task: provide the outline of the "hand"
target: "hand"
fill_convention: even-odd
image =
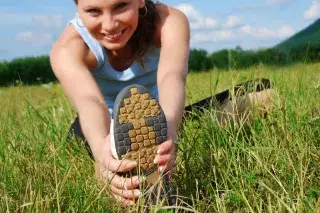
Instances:
[[[177,153],[177,146],[172,138],[173,137],[169,137],[168,140],[159,145],[156,157],[155,158],[155,163],[158,163],[159,165],[159,169],[160,173],[167,172],[168,172],[168,175],[169,179],[171,178],[175,164]]]
[[[114,159],[111,153],[109,143],[103,143],[106,144],[101,150],[104,150],[105,155],[99,160],[96,160],[95,166],[96,172],[97,177],[103,184],[108,183],[110,187],[111,195],[117,200],[121,202],[126,206],[130,205],[134,205],[134,200],[140,196],[140,192],[137,188],[143,180],[137,176],[135,176],[128,178],[122,177],[117,174],[119,172],[127,172],[133,169],[137,166],[137,162],[126,160],[118,160]]]

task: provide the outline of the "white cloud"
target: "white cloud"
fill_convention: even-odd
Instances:
[[[210,42],[229,41],[234,39],[236,37],[232,31],[228,30],[223,30],[219,31],[213,31],[209,33],[194,33],[191,37],[191,41],[192,43],[209,42]]]
[[[225,23],[219,25],[218,21],[210,17],[206,17],[191,4],[181,4],[176,7],[186,14],[189,20],[191,29],[193,30],[191,36],[191,43],[213,42],[234,41],[241,39],[254,38],[260,40],[264,40],[281,39],[286,38],[292,36],[295,32],[291,26],[284,25],[277,29],[270,29],[266,27],[261,27],[255,28],[250,25],[243,25],[240,17],[233,15],[227,16]],[[265,0],[264,5],[284,4],[293,1],[291,0]],[[210,31],[207,29],[214,29],[214,31]]]
[[[206,28],[215,28],[219,25],[217,20],[213,19],[214,18],[207,17],[205,20],[205,24]]]
[[[278,31],[278,37],[283,38],[287,38],[294,35],[295,33],[295,32],[292,27],[288,26],[282,26]]]
[[[188,3],[183,4],[180,4],[175,7],[185,13],[186,17],[187,16],[190,23],[190,28],[193,29],[212,29],[217,28],[219,24],[218,21],[210,17],[206,17],[203,15],[197,10],[196,10],[192,4],[186,4]]]
[[[265,4],[268,5],[279,5],[287,3],[289,3],[293,0],[265,0]]]
[[[249,35],[253,37],[263,39],[267,39],[276,37],[276,32],[268,29],[264,27],[262,27],[255,29],[249,25],[246,25],[240,28],[240,32],[245,33],[243,34]]]
[[[59,14],[51,14],[47,15],[37,14],[17,13],[1,12],[0,10],[0,24],[8,25],[27,24],[36,24],[46,28],[61,28],[63,25],[63,16]]]
[[[243,9],[256,9],[263,8],[274,7],[286,5],[294,1],[292,0],[266,0],[262,3],[250,4],[246,4],[241,7]]]
[[[48,33],[39,33],[30,31],[26,31],[24,32],[18,33],[15,37],[16,40],[25,42],[26,43],[33,45],[40,46],[47,45],[51,45],[53,42],[53,38],[52,34]]]
[[[240,26],[241,22],[240,18],[236,16],[230,15],[232,16],[228,16],[225,26],[225,27],[230,28],[234,28]]]
[[[320,1],[318,0],[313,0],[311,5],[310,6],[304,13],[304,18],[307,19],[317,19],[320,15]]]
[[[63,24],[63,16],[61,15],[35,15],[32,17],[35,22],[46,28],[53,28],[51,27],[57,28],[61,28]]]
[[[280,38],[286,38],[291,36],[296,32],[289,26],[282,26],[281,28],[277,29],[270,29],[265,27],[255,28],[249,25],[244,25],[246,26],[241,27],[239,31],[244,35],[248,35],[251,36],[255,38],[267,40],[269,39]]]
[[[21,24],[31,23],[31,19],[29,15],[28,17],[26,14],[17,13],[1,12],[0,10],[0,22],[1,26],[3,23],[4,25]]]

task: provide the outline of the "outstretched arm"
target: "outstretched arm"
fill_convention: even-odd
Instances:
[[[50,55],[51,64],[54,72],[61,84],[64,90],[71,101],[75,110],[76,110],[79,115],[82,130],[89,144],[94,156],[95,160],[99,160],[101,147],[109,133],[110,123],[110,116],[102,95],[91,74],[88,67],[83,60],[84,56],[88,50],[86,48],[82,43],[84,42],[79,39],[69,39],[69,41],[62,44],[58,41],[53,48]]]
[[[171,170],[174,164],[176,147],[173,142],[176,138],[179,127],[184,110],[185,102],[185,83],[188,70],[189,46],[190,36],[188,20],[183,13],[178,10],[171,8],[168,9],[168,14],[165,18],[161,18],[163,21],[161,29],[161,49],[157,80],[158,82],[159,100],[167,119],[168,125],[168,141],[162,144],[159,148],[159,154],[156,159],[160,166],[165,166],[164,170],[166,171]]]
[[[89,144],[95,159],[96,172],[99,178],[104,182],[109,180],[111,192],[112,196],[121,201],[126,205],[132,204],[134,199],[139,195],[138,189],[135,189],[139,184],[137,175],[131,179],[118,176],[115,172],[124,172],[129,171],[136,167],[136,163],[128,160],[120,161],[113,158],[110,149],[109,135],[110,125],[110,116],[102,95],[90,71],[86,58],[89,50],[82,40],[71,34],[73,30],[69,28],[65,33],[68,36],[62,36],[53,47],[50,56],[51,64],[55,74],[59,80],[65,91],[79,115],[82,130]],[[126,189],[134,189],[134,193],[124,190]]]

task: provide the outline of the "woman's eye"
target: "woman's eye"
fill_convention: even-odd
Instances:
[[[99,14],[99,10],[95,9],[88,9],[86,12],[92,15],[98,15]]]
[[[115,8],[116,10],[120,10],[125,8],[128,4],[129,3],[122,3],[118,4]]]

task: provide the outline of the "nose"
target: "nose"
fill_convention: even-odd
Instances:
[[[102,29],[108,33],[114,33],[116,30],[119,24],[118,25],[118,21],[116,17],[111,15],[105,14],[107,15],[102,16],[102,20],[101,21],[102,25]]]

